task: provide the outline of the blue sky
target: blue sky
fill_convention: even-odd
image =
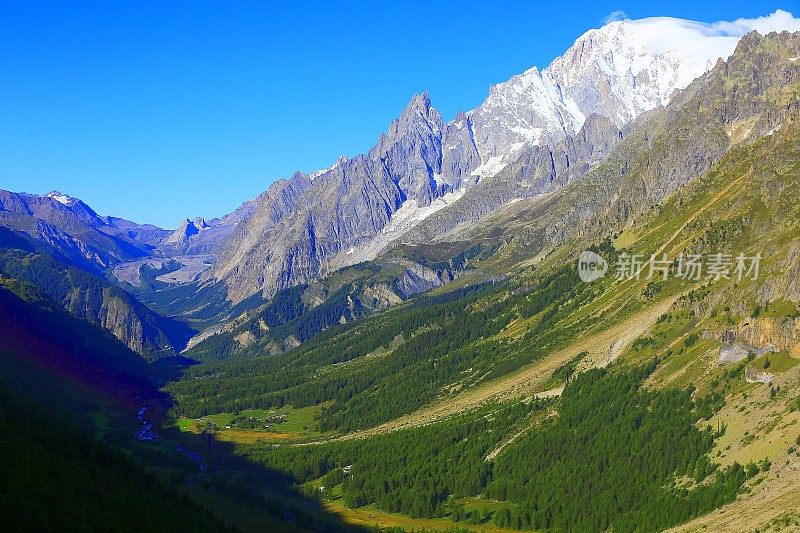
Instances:
[[[447,118],[481,104],[490,86],[535,65],[544,67],[590,27],[599,27],[610,13],[620,10],[632,18],[667,15],[709,22],[765,15],[779,8],[800,14],[798,2],[743,1],[705,2],[545,2],[336,2],[48,2],[0,0],[0,188],[42,194],[54,189],[83,198],[99,212],[173,228],[185,216],[220,216],[265,190],[275,179],[328,166],[340,155],[355,155],[368,149],[414,94],[429,89],[434,106]]]

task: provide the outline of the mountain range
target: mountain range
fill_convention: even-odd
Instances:
[[[281,288],[308,281],[344,265],[369,260],[421,220],[456,201],[452,210],[466,209],[483,213],[499,206],[482,206],[483,200],[494,196],[493,181],[484,187],[483,179],[496,175],[509,164],[580,135],[587,117],[596,114],[607,117],[619,131],[642,113],[663,105],[678,91],[732,53],[745,28],[736,28],[724,35],[696,23],[666,18],[654,18],[637,21],[617,21],[582,35],[569,50],[541,72],[536,67],[491,88],[488,98],[478,107],[445,123],[432,106],[427,92],[413,98],[405,110],[368,153],[340,162],[312,178],[299,173],[272,186],[253,216],[232,238],[215,266],[204,275],[204,281],[225,283],[231,301],[239,301],[260,290],[268,297]],[[571,164],[570,153],[552,155],[550,182],[557,182],[558,166]],[[783,30],[782,24],[792,24],[777,13],[765,26]],[[526,196],[540,194],[553,186],[526,187]],[[612,143],[619,133],[610,128],[602,142]],[[459,203],[455,200],[473,189],[473,193]],[[447,226],[436,229],[443,233],[453,228]]]
[[[29,472],[68,484],[72,454],[90,458],[73,472],[87,478],[112,466],[139,481],[108,481],[114,523],[125,522],[125,487],[137,486],[135,508],[154,509],[143,523],[156,524],[166,502],[207,529],[353,531],[360,525],[409,530],[521,531],[779,530],[800,527],[800,217],[800,22],[784,11],[765,17],[712,25],[664,17],[616,21],[588,31],[547,67],[530,69],[492,88],[482,105],[445,121],[425,91],[415,96],[370,149],[311,173],[297,172],[218,220],[176,215],[177,229],[166,229],[99,214],[80,200],[56,191],[43,195],[0,191],[0,379],[5,453]],[[33,524],[37,504],[47,518],[86,525],[94,518],[41,495],[39,483],[21,474],[13,477]],[[67,449],[48,439],[44,417],[16,415],[25,395],[81,426],[56,430],[73,436]],[[579,275],[581,251],[601,257],[609,272],[589,282]],[[90,445],[100,438],[135,458],[130,464]],[[687,258],[706,259],[695,279],[685,269]],[[42,467],[40,448],[59,460],[57,470]],[[639,258],[643,271],[621,275],[620,266]],[[664,276],[653,272],[658,257]]]
[[[189,284],[228,301],[216,314],[255,297],[266,301],[284,288],[322,282],[334,272],[375,259],[393,279],[356,290],[361,298],[379,296],[379,308],[442,284],[458,276],[472,257],[495,253],[496,244],[479,251],[473,244],[455,244],[451,257],[424,258],[424,245],[432,241],[460,241],[452,236],[486,217],[517,202],[550,194],[594,171],[625,139],[645,127],[647,114],[672,102],[698,77],[710,71],[732,53],[740,35],[749,30],[792,29],[793,17],[780,11],[768,17],[721,28],[665,17],[614,22],[587,32],[545,69],[533,68],[491,88],[487,99],[479,106],[446,122],[432,105],[428,92],[416,96],[366,154],[340,158],[329,168],[276,181],[266,192],[219,220],[185,219],[175,231],[98,214],[82,201],[56,191],[43,196],[0,191],[0,225],[46,243],[68,263],[105,277],[110,270],[111,281],[133,290],[167,314],[189,312],[195,299],[176,306],[175,292],[161,289]],[[661,192],[666,194],[710,164],[726,149],[720,145],[704,151],[704,162],[695,165]],[[555,219],[546,232],[568,235]],[[141,283],[150,275],[155,285]],[[132,346],[144,349],[138,339]]]

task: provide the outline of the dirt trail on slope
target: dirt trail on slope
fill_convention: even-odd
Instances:
[[[589,353],[581,362],[581,370],[591,367],[604,367],[619,356],[630,343],[649,330],[660,316],[666,313],[679,296],[674,296],[660,301],[602,332],[590,335],[577,341],[571,345],[505,376],[478,386],[454,397],[443,399],[413,412],[375,427],[350,433],[327,440],[292,444],[296,446],[362,438],[430,424],[490,402],[535,396],[546,397],[560,395],[560,389],[541,391],[542,386],[551,376],[554,370],[584,351]]]
[[[739,186],[747,178],[752,174],[752,168],[748,173],[743,175],[731,182],[726,186],[715,194],[698,210],[689,217],[656,251],[653,255],[656,256],[660,255],[683,231],[687,227],[701,215],[704,214],[707,210],[735,187]]]
[[[540,417],[536,417],[532,420],[520,430],[504,440],[493,450],[486,456],[485,461],[493,461],[503,449],[518,439],[523,434],[540,424],[545,418],[549,418],[557,416],[558,414],[556,410],[551,409],[544,418]],[[546,393],[540,393],[535,396],[540,397],[546,397],[542,395],[552,392],[558,392],[553,396],[560,395],[563,391],[563,387],[561,387],[552,391],[546,391]]]

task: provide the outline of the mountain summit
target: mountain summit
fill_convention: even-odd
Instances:
[[[305,282],[343,266],[370,259],[414,226],[470,191],[467,197],[473,205],[461,207],[483,213],[493,208],[498,198],[492,182],[484,182],[521,157],[530,158],[532,147],[544,147],[533,156],[548,182],[542,187],[528,187],[529,194],[552,190],[566,182],[555,175],[558,169],[572,172],[571,159],[578,152],[596,159],[615,143],[622,129],[641,114],[667,104],[675,94],[733,52],[740,37],[751,30],[795,29],[796,21],[789,13],[778,11],[766,18],[709,24],[665,17],[618,21],[587,31],[563,54],[542,71],[535,67],[492,87],[484,104],[445,123],[432,104],[428,92],[414,96],[404,110],[366,154],[337,162],[329,168],[308,175],[299,172],[287,180],[276,182],[262,197],[251,219],[238,227],[214,268],[207,272],[205,282],[225,282],[230,300],[239,301],[262,289],[266,297],[285,287]],[[587,130],[582,129],[592,115],[608,118],[592,120]],[[586,136],[603,124],[601,135]],[[489,197],[494,203],[474,209]],[[564,162],[554,160],[555,153],[563,154]],[[551,159],[549,177],[543,166]],[[575,139],[583,145],[576,152]],[[597,153],[594,145],[607,147]]]
[[[606,116],[622,127],[642,113],[667,104],[676,91],[684,89],[695,79],[712,68],[719,59],[727,59],[733,52],[739,39],[748,32],[754,30],[764,33],[783,30],[800,31],[794,18],[786,12],[777,11],[772,15],[759,19],[730,23],[708,24],[667,17],[656,17],[612,22],[600,28],[587,31],[562,55],[541,71],[535,67],[502,83],[492,86],[488,97],[482,105],[468,113],[475,125],[475,136],[485,174],[495,173],[514,158],[514,154],[524,145],[550,144],[578,132],[588,116],[594,113]]]
[[[44,196],[50,198],[66,206],[71,207],[79,203],[81,201],[78,199],[54,190]]]

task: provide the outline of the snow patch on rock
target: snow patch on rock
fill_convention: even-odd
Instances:
[[[555,142],[579,131],[589,114],[598,113],[609,117],[620,127],[647,111],[668,104],[675,92],[685,88],[695,79],[711,69],[719,59],[727,59],[733,52],[740,38],[752,30],[764,34],[774,31],[800,31],[800,19],[785,11],[778,10],[764,17],[707,23],[669,17],[653,17],[636,20],[619,20],[586,32],[562,55],[541,71],[535,67],[490,88],[490,94],[482,105],[467,114],[474,121],[476,143],[482,164],[472,173],[485,177],[497,174],[513,157],[514,147],[524,144],[536,145]],[[788,58],[794,62],[800,57]]]
[[[327,168],[317,170],[313,172],[308,175],[309,179],[312,181],[321,175],[336,169],[348,160],[348,158],[344,156],[340,156],[334,163],[334,164]]]
[[[64,205],[68,206],[72,206],[77,203],[78,200],[68,195],[66,195],[57,191],[52,191],[45,196],[50,198]]]
[[[395,211],[387,225],[374,237],[363,245],[352,247],[330,262],[329,268],[333,269],[375,259],[378,254],[418,224],[438,211],[452,204],[461,198],[465,193],[467,189],[461,189],[449,192],[434,200],[428,206],[419,206],[416,200],[408,200],[402,204],[400,208]]]

